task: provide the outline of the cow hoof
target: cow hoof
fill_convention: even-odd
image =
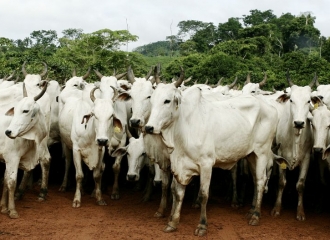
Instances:
[[[113,194],[111,194],[111,199],[114,200],[118,200],[120,197],[121,196],[117,193]]]
[[[231,206],[232,208],[237,209],[243,206],[241,205],[243,204],[236,203],[232,203]]]
[[[66,186],[61,186],[58,191],[61,192],[66,192]]]
[[[159,218],[165,217],[163,216],[165,215],[157,211],[154,215],[154,217]]]
[[[169,225],[168,225],[162,230],[167,233],[168,233],[176,231],[177,229]]]
[[[9,211],[8,208],[3,207],[1,210],[1,213],[4,214],[8,214]]]
[[[197,209],[201,208],[200,207],[200,204],[196,203],[194,203],[193,205],[192,203],[192,208]]]
[[[258,226],[259,224],[259,217],[256,216],[252,216],[249,222],[249,225],[254,226]]]
[[[73,201],[72,207],[75,208],[79,208],[81,205],[80,201],[76,200],[77,201]]]
[[[97,204],[100,206],[105,206],[108,204],[104,201],[106,200],[100,199],[102,200],[97,201]]]
[[[19,216],[17,212],[18,211],[10,211],[9,216],[11,219],[15,219],[19,218]]]
[[[278,211],[278,210],[274,208],[271,212],[271,216],[276,217],[280,216],[280,211]]]
[[[305,219],[305,214],[298,214],[296,217],[297,220],[300,221],[304,221]]]
[[[207,229],[204,227],[197,227],[194,233],[195,236],[200,236],[198,237],[206,236],[207,232]]]
[[[37,199],[38,202],[42,202],[46,200],[45,197],[39,196]]]

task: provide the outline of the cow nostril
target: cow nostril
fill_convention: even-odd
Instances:
[[[99,146],[106,146],[108,142],[108,139],[97,139],[97,142]]]
[[[145,126],[145,131],[148,133],[152,134],[154,129],[154,127],[150,126]]]
[[[5,133],[7,136],[11,135],[11,130],[6,130]]]
[[[303,128],[304,126],[304,122],[302,121],[294,121],[294,124],[295,128]]]
[[[314,152],[317,153],[322,153],[323,149],[321,148],[314,148]]]
[[[140,121],[140,119],[131,119],[130,122],[132,127],[139,127]]]
[[[136,175],[132,174],[134,175],[128,174],[127,176],[127,180],[130,181],[135,181]]]

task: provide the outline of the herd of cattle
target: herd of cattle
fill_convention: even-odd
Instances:
[[[155,67],[143,78],[136,78],[130,66],[125,74],[106,76],[94,70],[101,81],[89,84],[85,81],[90,73],[90,68],[84,76],[79,77],[75,74],[61,86],[54,80],[42,80],[47,72],[47,64],[42,74],[28,74],[23,63],[22,70],[25,77],[23,82],[10,81],[14,74],[0,80],[0,109],[1,113],[0,158],[6,165],[1,203],[1,212],[8,214],[10,218],[18,218],[14,200],[24,192],[32,171],[37,164],[41,164],[42,178],[39,200],[46,198],[50,161],[49,146],[57,142],[61,142],[66,162],[66,171],[60,191],[66,191],[69,166],[73,160],[76,172],[76,188],[72,204],[74,208],[81,207],[81,193],[83,176],[82,161],[92,170],[95,183],[94,194],[98,205],[105,205],[101,190],[101,180],[105,165],[103,159],[106,150],[116,159],[113,168],[115,179],[111,195],[112,199],[119,199],[118,177],[122,158],[127,153],[128,166],[127,181],[139,181],[142,166],[149,166],[150,176],[156,180],[162,181],[162,198],[155,217],[162,217],[167,204],[167,190],[172,175],[171,187],[173,202],[169,222],[163,231],[168,232],[176,231],[179,222],[181,209],[186,187],[194,176],[200,176],[200,186],[196,203],[200,206],[201,216],[194,235],[204,236],[207,231],[206,205],[208,200],[211,176],[213,167],[231,170],[235,187],[237,162],[242,159],[248,166],[254,180],[254,196],[250,213],[249,225],[259,225],[262,198],[274,166],[279,166],[279,184],[276,202],[271,214],[276,217],[281,214],[282,195],[286,182],[286,171],[299,167],[299,177],[296,187],[298,193],[297,220],[305,220],[303,197],[306,177],[312,152],[317,152],[330,168],[330,135],[330,85],[319,85],[316,74],[309,86],[296,86],[287,72],[287,79],[290,87],[283,91],[264,91],[260,88],[266,83],[267,75],[261,83],[251,83],[249,74],[242,90],[235,90],[236,79],[231,85],[222,86],[219,82],[215,87],[204,84],[184,85],[191,79],[186,79],[182,67],[180,78],[173,79],[172,83],[163,83],[160,78],[160,66]],[[16,191],[17,174],[19,168],[25,170],[21,183]],[[233,205],[237,200],[237,194],[234,190]],[[312,91],[313,85],[317,85],[317,91]],[[127,80],[121,80],[125,75]]]

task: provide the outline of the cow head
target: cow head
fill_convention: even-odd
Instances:
[[[243,88],[242,89],[242,93],[245,94],[249,94],[254,95],[263,94],[266,92],[262,90],[260,89],[266,84],[267,76],[265,72],[264,79],[259,83],[251,83],[250,78],[250,74],[249,72],[247,79]]]
[[[38,103],[36,101],[42,97],[46,91],[48,84],[45,84],[43,89],[37,96],[33,97],[28,97],[25,87],[25,83],[23,83],[23,99],[19,101],[15,107],[7,111],[6,116],[14,116],[8,128],[6,129],[5,134],[10,138],[23,137],[38,123],[39,119],[40,108]]]
[[[114,157],[125,156],[123,155],[127,154],[128,166],[127,180],[130,181],[138,181],[140,177],[140,171],[143,167],[145,163],[145,158],[146,156],[144,143],[143,139],[143,135],[142,132],[137,140],[133,137],[129,138],[129,144],[125,147],[118,148],[118,149],[113,152],[111,156]]]

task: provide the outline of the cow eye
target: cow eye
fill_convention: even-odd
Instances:
[[[255,91],[251,91],[251,93],[255,93]]]
[[[292,99],[290,99],[290,102],[292,102]]]
[[[28,110],[23,110],[23,113],[28,113],[30,111]]]
[[[166,100],[165,99],[164,104],[167,104],[171,102],[170,100]]]
[[[310,100],[307,102],[310,103]]]
[[[144,152],[140,155],[143,156],[147,153]]]
[[[73,86],[77,87],[79,85],[75,84]]]
[[[147,99],[150,99],[151,97],[152,96],[148,96]]]

